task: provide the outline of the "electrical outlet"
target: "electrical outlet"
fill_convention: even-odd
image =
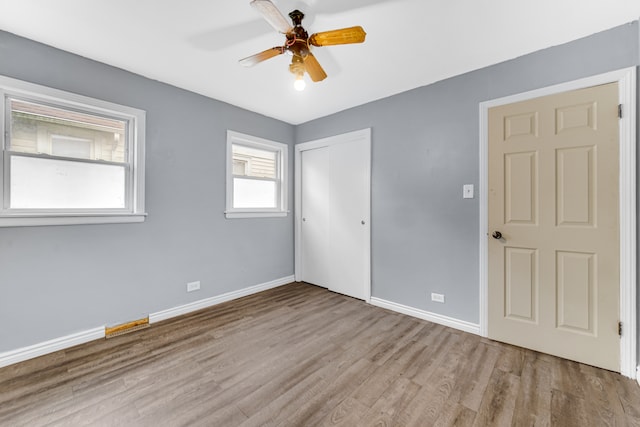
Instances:
[[[187,283],[187,292],[191,292],[196,291],[200,289],[200,281],[193,281],[195,282],[191,282]]]
[[[445,302],[445,298],[444,294],[432,293],[431,294],[431,300],[435,302],[443,303]]]

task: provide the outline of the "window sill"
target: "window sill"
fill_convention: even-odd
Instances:
[[[225,212],[225,216],[227,219],[242,218],[256,218],[279,217],[285,217],[288,215],[288,211],[282,211],[278,212]]]
[[[99,214],[57,215],[14,215],[0,216],[0,227],[46,226],[59,225],[74,225],[97,224],[128,223],[136,223],[143,222],[148,214]]]

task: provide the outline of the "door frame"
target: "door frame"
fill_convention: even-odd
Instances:
[[[480,323],[480,334],[486,338],[488,334],[488,110],[493,107],[558,93],[610,83],[617,82],[619,86],[619,104],[622,104],[623,112],[619,125],[619,194],[620,270],[620,320],[624,326],[620,342],[620,374],[630,378],[636,378],[637,351],[636,250],[636,100],[636,67],[631,67],[539,89],[487,101],[479,103],[480,120],[479,185],[480,225],[479,229]]]
[[[295,217],[294,221],[295,225],[294,236],[294,272],[296,281],[301,281],[302,272],[301,259],[301,229],[302,207],[301,166],[302,152],[308,150],[344,143],[362,140],[367,141],[371,148],[371,128],[367,128],[360,130],[351,132],[302,143],[295,145],[294,162],[294,179]],[[365,301],[370,304],[371,296],[371,149],[369,149],[366,155],[366,169],[365,173],[368,179],[365,197],[365,202],[367,209],[365,216],[365,230],[366,242],[365,244],[366,258],[364,269],[365,285]]]

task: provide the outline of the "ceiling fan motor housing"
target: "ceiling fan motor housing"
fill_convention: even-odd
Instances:
[[[295,26],[286,34],[287,42],[285,48],[295,56],[300,56],[304,58],[309,52],[308,38],[309,38],[308,34],[301,24],[304,14],[298,10],[294,10],[288,14]]]

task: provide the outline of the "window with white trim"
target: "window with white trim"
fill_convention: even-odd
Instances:
[[[2,158],[0,164],[0,188],[2,204],[0,208],[0,226],[16,226],[129,222],[144,221],[144,137],[145,113],[139,110],[0,76],[0,92],[2,96]]]
[[[233,218],[287,216],[287,165],[288,145],[232,131],[227,131],[227,173],[226,218]]]

